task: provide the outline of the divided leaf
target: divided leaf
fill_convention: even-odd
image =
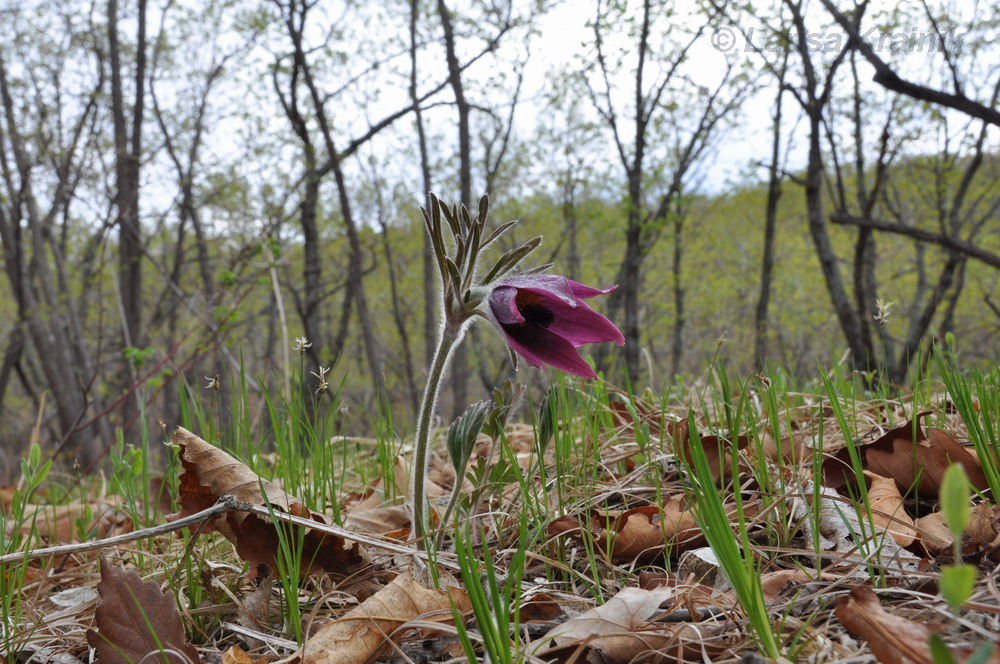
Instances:
[[[96,587],[102,600],[96,611],[97,630],[87,630],[87,641],[97,652],[101,664],[130,664],[136,662],[175,663],[182,655],[189,664],[202,662],[198,652],[186,639],[174,596],[163,592],[155,582],[142,580],[136,572],[111,565],[103,556],[100,565],[101,580]]]
[[[168,520],[175,520],[210,507],[223,495],[232,495],[238,499],[256,505],[270,504],[272,509],[279,510],[324,524],[325,520],[321,515],[313,513],[296,498],[286,493],[277,485],[261,478],[243,463],[183,428],[178,428],[170,440],[179,447],[183,470],[179,484],[180,513],[168,516]],[[279,547],[279,537],[274,525],[266,519],[245,512],[229,512],[205,523],[206,530],[219,532],[235,546],[238,556],[251,563],[251,577],[257,577],[261,563],[270,568],[272,575],[277,571],[276,555]],[[302,572],[326,572],[337,578],[347,577],[367,562],[367,557],[357,544],[336,536],[309,529],[305,534],[302,549]]]

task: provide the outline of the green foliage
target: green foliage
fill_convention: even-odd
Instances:
[[[123,357],[131,363],[133,367],[138,368],[142,367],[156,355],[157,351],[155,347],[151,346],[143,348],[138,348],[130,346],[126,346],[122,351]]]
[[[760,581],[760,573],[747,534],[746,520],[739,497],[739,491],[734,492],[737,499],[737,516],[740,526],[740,541],[733,533],[720,492],[720,487],[715,481],[696,427],[692,426],[689,430],[689,447],[693,463],[689,470],[694,481],[693,490],[696,505],[695,516],[701,529],[717,557],[719,562],[754,630],[761,648],[770,657],[776,659],[780,657],[780,647],[764,602]],[[735,446],[730,442],[728,453],[734,461],[737,456]],[[687,455],[678,450],[678,458],[686,459]],[[688,420],[695,421],[693,413],[689,413]],[[679,441],[677,445],[684,445],[686,441]]]

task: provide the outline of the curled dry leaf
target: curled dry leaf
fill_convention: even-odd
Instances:
[[[893,479],[885,478],[865,470],[865,475],[870,483],[868,493],[872,514],[872,522],[876,529],[883,530],[890,534],[899,546],[904,547],[909,546],[914,540],[917,534],[912,518],[904,511],[903,500]]]
[[[983,503],[979,503],[972,508],[967,533],[972,541],[986,548],[988,557],[995,560],[1000,558],[1000,523],[1000,506],[990,505]]]
[[[251,658],[242,648],[234,645],[222,654],[221,664],[267,664],[268,660],[266,658],[256,659]]]
[[[874,656],[884,664],[902,664],[905,660],[917,664],[933,664],[928,643],[930,631],[926,625],[887,613],[875,593],[868,587],[860,586],[852,589],[849,596],[839,601],[835,610],[836,617],[852,635],[861,637],[867,642]]]
[[[584,646],[597,651],[604,662],[631,662],[643,653],[654,651],[667,652],[686,651],[689,645],[717,634],[717,626],[694,623],[658,623],[650,620],[660,612],[660,605],[677,596],[680,590],[672,587],[663,587],[647,590],[632,587],[623,589],[603,605],[590,610],[552,629],[542,640],[553,640],[559,646],[538,654],[544,660],[560,659],[560,652],[571,658],[573,649]],[[699,643],[695,651],[701,653],[704,644]],[[713,651],[722,651],[717,644]]]
[[[102,601],[96,610],[96,630],[87,631],[87,641],[97,652],[100,664],[110,664],[157,661],[164,657],[169,661],[176,661],[179,654],[190,664],[200,663],[201,659],[196,649],[186,641],[184,628],[177,610],[175,597],[163,592],[156,582],[142,580],[136,572],[111,565],[103,556],[100,563],[101,581],[96,585]],[[147,657],[151,654],[161,655],[158,657]]]
[[[305,507],[300,500],[286,493],[274,483],[264,480],[238,460],[183,428],[178,428],[170,441],[180,448],[180,458],[183,468],[179,484],[180,512],[169,516],[168,520],[181,518],[210,507],[223,495],[233,495],[239,500],[258,505],[270,504],[272,508],[324,524],[324,518]],[[206,523],[206,529],[218,531],[232,543],[241,558],[251,563],[251,576],[257,576],[260,564],[266,565],[273,573],[277,572],[276,556],[279,540],[275,525],[255,515],[241,512],[228,512]],[[336,578],[347,576],[366,563],[367,557],[357,544],[336,536],[309,530],[305,535],[302,548],[302,572],[325,572]]]
[[[696,523],[685,496],[678,494],[666,498],[662,509],[654,505],[638,507],[621,512],[593,510],[579,516],[564,515],[550,522],[546,529],[549,537],[568,536],[582,542],[587,537],[599,551],[609,553],[614,561],[633,560],[649,560],[662,554],[665,546],[669,545],[674,553],[704,544],[704,537]]]
[[[885,434],[876,440],[860,447],[863,469],[894,480],[900,492],[905,494],[914,486],[920,496],[937,497],[944,472],[951,463],[959,463],[965,469],[971,484],[980,491],[986,490],[989,485],[977,458],[942,430],[929,427],[925,433],[918,421],[931,413],[925,412],[917,415],[914,421],[909,421]],[[854,475],[848,449],[844,448],[826,459],[822,465],[826,485],[836,488],[843,486]]]
[[[893,615],[885,611],[877,595],[868,587],[860,586],[852,589],[848,597],[840,599],[834,612],[837,618],[851,634],[863,638],[868,644],[874,656],[884,664],[935,664],[928,645],[932,630],[924,623]],[[972,649],[960,648],[951,648],[953,661],[962,662],[968,659]],[[1000,649],[995,648],[987,664],[1000,664]]]
[[[612,560],[647,560],[662,554],[666,542],[673,550],[683,550],[705,541],[690,510],[685,508],[685,502],[683,496],[675,495],[666,499],[662,510],[656,506],[645,506],[628,510],[615,519],[610,528],[615,533],[612,545]]]
[[[914,523],[917,529],[919,542],[927,553],[933,555],[949,549],[953,546],[954,536],[946,524],[942,512],[936,512],[916,519]]]
[[[556,620],[565,615],[563,610],[552,596],[544,592],[537,592],[523,602],[520,606],[519,618],[522,623],[533,622],[551,622]]]
[[[428,589],[417,583],[408,572],[396,577],[393,581],[340,618],[322,627],[304,645],[301,652],[301,664],[350,664],[375,660],[390,644],[390,638],[402,626],[413,619],[452,622],[452,604],[464,614],[472,609],[465,591],[453,587],[446,590]]]

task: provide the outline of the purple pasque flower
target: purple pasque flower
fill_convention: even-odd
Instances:
[[[558,275],[530,275],[508,278],[494,286],[488,296],[490,311],[511,347],[532,366],[547,364],[569,373],[588,378],[597,378],[596,374],[575,349],[584,344],[612,341],[624,346],[624,338],[620,330],[609,320],[586,304],[583,300],[612,292],[617,286],[599,290]]]

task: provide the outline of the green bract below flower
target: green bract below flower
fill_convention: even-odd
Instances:
[[[531,275],[506,279],[493,287],[488,297],[489,309],[511,347],[532,366],[547,364],[571,374],[594,379],[597,375],[576,349],[583,344],[614,341],[619,346],[624,345],[624,338],[620,330],[609,320],[582,300],[613,292],[615,285],[604,289],[593,288],[558,275]]]

